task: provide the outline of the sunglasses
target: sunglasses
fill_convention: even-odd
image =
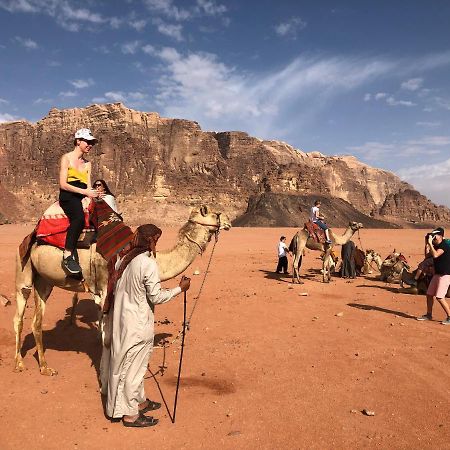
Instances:
[[[91,140],[81,139],[83,141],[88,144],[88,145],[93,146],[97,143],[96,142],[95,140]]]
[[[102,183],[94,183],[93,187],[103,187]]]

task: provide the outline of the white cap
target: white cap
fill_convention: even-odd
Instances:
[[[78,130],[77,130],[75,134],[75,139],[83,139],[89,141],[95,141],[97,140],[92,134],[89,128],[83,128]]]

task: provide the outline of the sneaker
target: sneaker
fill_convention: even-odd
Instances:
[[[82,269],[81,268],[77,261],[76,261],[72,255],[71,255],[66,258],[63,258],[62,263],[62,267],[70,273],[72,274],[76,274],[80,273]]]
[[[432,316],[428,314],[426,314],[422,316],[416,318],[416,320],[421,321],[430,321],[432,320]]]
[[[447,319],[441,322],[441,324],[446,325],[450,325],[450,317],[447,317]]]

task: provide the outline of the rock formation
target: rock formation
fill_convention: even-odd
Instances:
[[[394,221],[398,217],[417,222],[450,222],[450,209],[437,207],[392,173],[367,166],[350,156],[328,157],[316,152],[306,153],[280,141],[263,141],[242,132],[204,132],[196,122],[186,120],[162,118],[156,113],[137,112],[118,103],[91,106],[81,109],[51,110],[46,117],[34,124],[23,121],[0,124],[0,167],[3,175],[0,190],[1,205],[0,212],[6,221],[36,220],[48,204],[56,198],[58,193],[57,175],[60,155],[73,148],[73,133],[78,128],[89,127],[100,140],[91,152],[94,177],[104,178],[118,198],[119,205],[128,221],[139,223],[147,219],[162,224],[172,224],[184,217],[186,206],[202,202],[220,204],[230,217],[236,218],[248,211],[248,200],[255,202],[259,194],[272,193],[263,200],[279,203],[284,196],[320,196],[324,198],[339,198],[359,211],[375,219]],[[286,223],[274,220],[272,224],[280,226]]]

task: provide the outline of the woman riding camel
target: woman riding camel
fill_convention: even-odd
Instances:
[[[81,272],[81,268],[77,260],[76,251],[76,247],[78,239],[84,227],[84,213],[82,203],[82,199],[85,197],[95,198],[99,195],[97,191],[91,187],[91,164],[86,158],[93,145],[97,142],[89,129],[85,128],[79,130],[75,133],[74,140],[74,150],[63,155],[60,162],[59,181],[60,186],[59,201],[60,205],[69,219],[70,224],[67,233],[62,264],[63,268],[73,275]]]

